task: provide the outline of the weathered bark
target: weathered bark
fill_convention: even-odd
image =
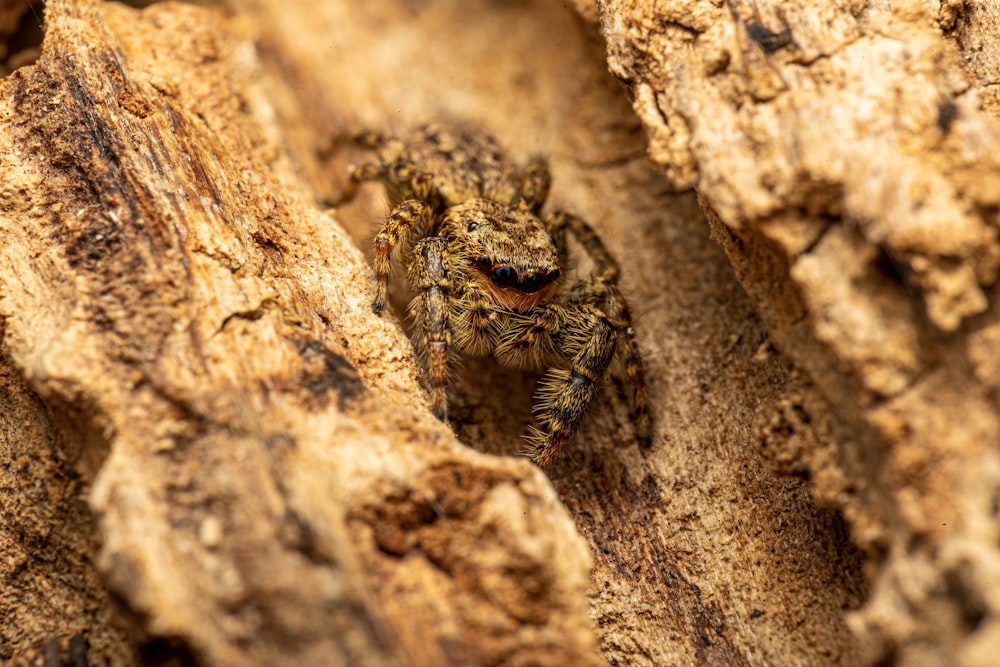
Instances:
[[[361,254],[302,188],[284,151],[253,51],[219,12],[178,5],[157,6],[141,13],[114,3],[50,2],[42,57],[5,80],[2,91],[3,248],[0,254],[7,354],[62,427],[60,451],[74,454],[99,521],[101,573],[153,641],[207,664],[594,663],[597,658],[586,612],[587,553],[542,473],[524,460],[484,456],[464,447],[428,413],[404,335],[392,320],[374,316],[367,307],[371,277]],[[99,613],[81,614],[71,624],[86,634],[105,634]],[[127,643],[92,660],[127,663]],[[20,631],[4,638],[8,656],[30,639]],[[14,432],[11,441],[28,449],[35,441]]]
[[[855,664],[861,659],[935,660],[954,650],[970,664],[993,648],[996,442],[996,320],[988,306],[997,267],[995,123],[985,110],[996,109],[987,21],[996,5],[903,5],[806,3],[780,17],[763,2],[581,3],[579,15],[557,3],[229,0],[232,19],[209,9],[164,3],[139,12],[112,2],[49,2],[43,57],[0,86],[0,218],[6,402],[32,429],[5,428],[2,455],[26,463],[60,511],[30,514],[22,467],[0,465],[5,556],[20,548],[22,560],[0,559],[0,658],[21,654],[48,636],[86,635],[96,661],[123,664],[185,656],[209,664]],[[582,434],[545,474],[515,456],[530,416],[533,377],[469,360],[453,380],[452,430],[432,419],[401,323],[369,312],[371,274],[363,252],[386,206],[377,186],[325,213],[317,202],[341,202],[353,153],[336,138],[363,127],[400,130],[425,119],[457,116],[483,124],[520,158],[541,152],[554,170],[553,207],[590,219],[620,262],[651,384],[656,438],[648,453],[636,447],[620,382],[611,381]],[[612,70],[630,87],[639,121],[604,65],[607,46]],[[867,553],[873,596],[848,531]],[[697,186],[699,197],[665,191],[664,171],[676,189]],[[14,615],[7,591],[16,580],[23,604]],[[970,52],[963,72],[949,38]],[[27,561],[49,577],[23,578]]]
[[[600,3],[612,70],[628,84],[651,141],[650,153],[678,187],[696,186],[713,229],[777,344],[819,387],[833,409],[836,454],[794,453],[813,475],[819,495],[843,510],[856,541],[867,549],[874,594],[850,622],[868,661],[910,664],[993,664],[1000,641],[1000,554],[996,499],[1000,488],[997,273],[1000,261],[997,231],[1000,206],[1000,126],[997,122],[998,5],[994,2],[775,3],[771,2],[608,2]]]
[[[314,129],[296,136],[335,136],[355,127],[402,128],[425,119],[461,114],[488,126],[521,159],[539,151],[550,160],[555,178],[550,208],[570,210],[592,220],[624,267],[623,285],[638,316],[637,331],[649,365],[657,422],[657,440],[648,457],[636,449],[626,401],[612,383],[588,428],[563,459],[546,471],[592,549],[591,610],[605,661],[619,664],[856,662],[854,643],[843,620],[843,609],[859,607],[865,594],[858,555],[849,543],[837,514],[815,507],[809,487],[797,479],[777,476],[753,452],[753,424],[787,399],[781,390],[800,385],[766,343],[766,334],[708,232],[692,196],[664,193],[661,176],[644,160],[644,136],[603,64],[604,47],[589,26],[557,3],[378,3],[300,3],[293,8],[257,2],[235,5],[260,18],[262,55],[278,79],[296,91],[285,126]],[[510,456],[521,448],[534,379],[471,360],[458,374],[451,413],[460,441],[486,451]],[[374,187],[337,213],[361,247],[370,246],[374,225],[385,212],[384,193]],[[336,151],[326,174],[310,169],[317,190],[336,200],[352,153]],[[313,146],[307,141],[296,155],[306,164]],[[337,49],[318,51],[303,45],[333,43]]]

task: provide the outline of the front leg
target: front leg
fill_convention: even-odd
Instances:
[[[557,456],[565,442],[573,433],[596,395],[599,383],[606,373],[615,353],[618,335],[614,325],[594,308],[576,308],[567,312],[562,326],[570,330],[587,332],[578,342],[578,348],[572,352],[570,369],[553,369],[543,378],[536,399],[535,410],[545,430],[535,434],[526,453],[540,466],[547,465]]]
[[[446,239],[435,237],[422,239],[414,246],[414,256],[410,271],[410,281],[416,295],[410,306],[410,313],[414,321],[414,341],[424,365],[431,396],[433,414],[442,421],[447,421],[447,365],[451,336],[449,295],[451,284],[446,268],[448,251]]]
[[[557,351],[552,336],[558,326],[559,320],[559,307],[551,303],[533,309],[525,314],[510,314],[507,319],[509,325],[501,332],[494,356],[505,366],[517,369],[539,369],[558,361],[560,356]]]
[[[499,316],[495,308],[488,298],[484,295],[475,281],[469,280],[452,293],[459,295],[452,309],[454,318],[451,322],[454,335],[454,341],[458,349],[474,356],[484,357],[493,354],[497,346]]]
[[[404,201],[394,208],[374,240],[375,251],[373,265],[376,276],[376,293],[372,305],[373,312],[380,313],[386,308],[392,251],[401,241],[408,239],[415,232],[422,236],[430,228],[431,209],[427,204],[418,200],[413,199]]]

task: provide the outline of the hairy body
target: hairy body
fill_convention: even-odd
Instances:
[[[377,313],[385,310],[392,256],[397,248],[416,296],[410,306],[416,348],[425,369],[434,412],[442,421],[447,419],[447,368],[453,352],[495,357],[506,366],[524,369],[548,369],[535,396],[535,412],[540,426],[530,433],[527,454],[542,466],[551,461],[573,434],[597,395],[598,388],[616,355],[623,359],[626,376],[633,388],[633,415],[640,444],[649,445],[651,440],[644,373],[627,305],[617,287],[619,268],[589,224],[561,211],[542,217],[540,212],[548,193],[551,178],[541,159],[520,168],[508,159],[489,135],[471,128],[446,129],[429,124],[407,141],[386,135],[364,134],[359,140],[377,152],[378,160],[353,170],[354,181],[378,180],[385,184],[393,209],[375,239],[376,294],[372,306]],[[574,235],[594,262],[593,274],[573,281],[568,277],[567,231]]]

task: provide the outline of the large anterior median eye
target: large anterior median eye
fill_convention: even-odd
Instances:
[[[518,287],[522,292],[532,293],[536,292],[546,284],[547,280],[543,274],[539,273],[533,273],[526,276],[522,277],[518,283]]]
[[[509,286],[517,281],[517,273],[512,267],[505,265],[499,265],[494,267],[490,275],[492,281],[499,286]]]

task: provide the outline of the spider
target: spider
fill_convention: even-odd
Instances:
[[[389,134],[362,133],[355,140],[376,153],[377,160],[352,169],[352,182],[382,181],[390,198],[391,211],[374,240],[375,296],[371,307],[377,314],[385,311],[393,250],[398,248],[415,296],[409,307],[415,347],[427,378],[433,413],[447,422],[447,383],[449,359],[456,352],[495,357],[501,364],[517,369],[547,369],[536,392],[534,410],[540,426],[529,429],[527,455],[542,467],[553,460],[578,427],[616,355],[623,359],[625,372],[633,390],[633,416],[640,445],[650,446],[651,438],[643,365],[634,336],[629,309],[616,284],[620,269],[592,228],[578,217],[559,211],[542,218],[540,211],[549,193],[550,177],[545,161],[536,158],[523,167],[515,166],[489,134],[475,128],[424,125],[408,141]],[[593,274],[573,281],[568,276],[567,231],[572,233],[593,261]]]

